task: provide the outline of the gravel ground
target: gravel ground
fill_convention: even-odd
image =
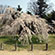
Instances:
[[[51,51],[41,51],[35,50],[37,51],[0,51],[0,55],[55,55],[55,50]]]

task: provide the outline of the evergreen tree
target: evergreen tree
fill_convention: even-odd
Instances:
[[[47,14],[46,19],[49,23],[53,23],[52,22],[53,19],[55,22],[55,13],[54,9],[51,13]]]
[[[51,19],[51,20],[55,20],[55,11],[54,10],[50,13],[52,14]]]
[[[38,1],[34,0],[31,0],[29,4],[28,9],[29,11],[33,12],[33,14],[41,16],[39,17],[44,17],[46,12],[48,9],[47,8],[49,7],[45,0],[36,0]]]
[[[31,12],[27,11],[27,15],[28,14],[32,15]]]
[[[22,9],[19,4],[17,10],[19,11],[23,10]]]

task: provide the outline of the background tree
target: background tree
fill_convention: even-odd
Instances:
[[[52,18],[52,14],[50,13],[46,15],[46,21],[47,19],[48,23],[52,23],[51,18],[52,20],[51,16]]]
[[[22,9],[19,4],[17,10],[19,11],[23,10]]]
[[[48,14],[46,16],[46,21],[47,19],[48,23],[52,23],[52,19],[53,20],[55,21],[55,11],[53,10]]]
[[[31,12],[27,11],[27,15],[28,14],[32,15]]]
[[[54,20],[55,20],[55,11],[54,10],[50,13],[52,14],[51,19]]]
[[[5,12],[6,8],[8,8],[8,6],[4,5],[6,6],[0,5],[0,14],[6,13]]]
[[[44,0],[36,0],[38,1],[34,0],[31,0],[29,4],[28,9],[29,11],[33,12],[33,14],[41,16],[39,17],[44,17],[47,11],[49,11],[50,7],[50,5],[49,7],[47,3],[46,2],[48,1]]]

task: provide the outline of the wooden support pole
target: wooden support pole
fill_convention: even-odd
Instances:
[[[1,50],[4,50],[3,45],[3,43],[1,43]]]
[[[33,51],[33,43],[31,43],[31,51]]]
[[[48,49],[48,43],[46,43],[46,52]]]
[[[17,42],[15,42],[15,52],[17,49]]]

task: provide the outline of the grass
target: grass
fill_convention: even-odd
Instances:
[[[47,40],[49,40],[48,45],[48,50],[55,50],[55,35],[49,35],[49,39]],[[45,49],[45,44],[34,44],[34,49],[43,50]]]
[[[55,50],[55,35],[49,35],[49,50]]]
[[[0,37],[0,43],[2,43],[8,40],[9,38],[4,36],[2,37]]]
[[[4,49],[7,50],[14,50],[14,47],[15,41],[10,38],[11,37],[4,36],[2,37],[0,37],[0,43],[4,43]],[[48,46],[49,45],[48,51],[49,50],[55,50],[55,35],[51,35],[50,33],[49,38]],[[45,48],[45,44],[43,43],[44,44],[40,44],[36,43],[38,44],[35,43],[34,45],[34,49],[37,50],[44,50]],[[26,46],[27,47],[22,46],[18,47],[18,50],[24,50],[25,49],[30,50],[30,45]],[[35,41],[34,40],[34,42],[35,42]]]

